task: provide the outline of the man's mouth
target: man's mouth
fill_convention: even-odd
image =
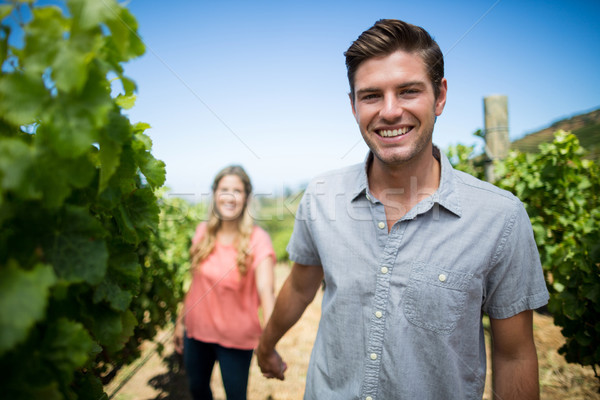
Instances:
[[[385,129],[377,130],[376,132],[379,136],[386,137],[395,137],[404,135],[409,132],[412,128],[413,127],[402,127],[404,128],[394,129]]]

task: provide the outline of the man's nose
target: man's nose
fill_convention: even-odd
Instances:
[[[402,116],[403,110],[402,102],[395,96],[385,96],[380,113],[381,118],[387,121],[394,121],[398,119]]]

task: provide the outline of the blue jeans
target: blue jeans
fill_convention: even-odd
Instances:
[[[184,364],[188,379],[190,391],[194,400],[213,400],[210,382],[215,361],[219,361],[220,369],[227,400],[246,400],[249,370],[254,350],[245,350],[226,348],[217,344],[201,342],[184,336]]]

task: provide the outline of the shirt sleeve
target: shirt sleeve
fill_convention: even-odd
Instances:
[[[254,270],[265,258],[270,257],[276,263],[276,256],[272,244],[271,240],[267,232],[261,228],[255,225],[251,242],[253,259],[252,257],[252,269]]]
[[[311,222],[315,216],[311,214],[311,205],[314,200],[313,192],[311,183],[307,189],[302,198],[297,211],[293,232],[287,247],[287,251],[291,260],[300,264],[309,265],[322,265],[316,244],[311,233]]]
[[[483,305],[483,310],[492,318],[501,319],[508,318],[526,310],[536,309],[548,303],[549,296],[530,220],[521,202],[517,200],[515,210],[505,226],[504,233],[498,245],[497,250],[492,259],[492,268],[488,276],[486,287],[486,294]]]

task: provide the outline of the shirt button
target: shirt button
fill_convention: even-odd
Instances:
[[[381,273],[383,274],[387,274],[389,270],[388,269],[388,268],[384,266],[384,267],[381,268]]]
[[[374,399],[370,396],[368,396],[364,399],[367,400],[372,400]]]
[[[371,197],[367,194],[366,196],[367,200],[371,201]]]
[[[375,353],[371,353],[370,356],[371,360],[376,360],[377,358],[377,354]]]
[[[386,225],[385,224],[385,223],[381,221],[381,222],[378,223],[378,227],[381,229],[384,229]]]
[[[438,277],[439,281],[441,282],[445,282],[447,278],[448,277],[444,274],[440,274]]]
[[[377,318],[382,318],[383,314],[381,311],[377,311],[376,310],[375,315]]]

